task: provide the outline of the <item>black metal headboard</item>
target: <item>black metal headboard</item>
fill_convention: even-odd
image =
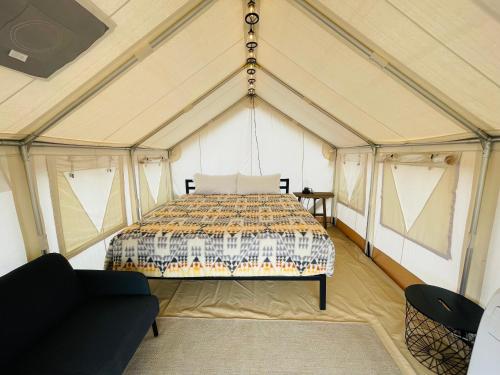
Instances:
[[[280,179],[280,190],[282,190],[287,194],[289,194],[289,179],[287,178],[284,178]],[[189,194],[191,190],[195,190],[194,181],[193,179],[186,179],[185,182],[185,188],[186,194]]]

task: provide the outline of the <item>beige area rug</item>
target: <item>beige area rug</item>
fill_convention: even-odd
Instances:
[[[160,334],[156,339],[149,332],[125,371],[125,375],[188,374],[220,375],[227,374],[330,374],[401,374],[400,370],[371,326],[363,323],[343,323],[299,321],[223,319],[167,318],[159,318],[158,323]]]
[[[405,299],[403,291],[381,270],[351,241],[335,228],[330,227],[328,231],[336,247],[335,275],[331,278],[327,278],[327,309],[321,312],[318,307],[319,299],[318,282],[242,281],[192,281],[150,280],[151,290],[160,300],[160,316],[168,317],[216,318],[293,320],[341,322],[369,322],[404,373],[409,374],[433,374],[413,357],[406,347],[404,336]]]

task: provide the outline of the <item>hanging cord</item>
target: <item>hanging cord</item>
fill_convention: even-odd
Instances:
[[[200,170],[200,174],[203,174],[202,163],[202,158],[201,141],[201,137],[202,136],[198,135],[198,139],[199,153],[199,162]]]
[[[262,176],[261,162],[260,159],[260,152],[258,140],[257,131],[257,127],[255,113],[255,100],[253,96],[251,97],[252,103],[252,110],[253,116],[254,132],[256,145],[257,151],[257,155],[259,171],[260,175]]]
[[[302,190],[304,187],[304,130],[302,133],[302,152],[301,169],[301,174]]]

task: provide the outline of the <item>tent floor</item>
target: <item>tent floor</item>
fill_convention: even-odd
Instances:
[[[335,275],[327,280],[327,310],[322,312],[318,308],[318,282],[254,281],[188,281],[150,280],[152,292],[160,298],[160,315],[182,317],[265,319],[289,319],[344,322],[369,322],[373,327],[394,359],[405,373],[431,374],[428,370],[415,360],[406,348],[404,337],[405,300],[403,291],[389,277],[361,252],[356,245],[335,228],[329,228],[328,231],[334,242],[336,249]]]

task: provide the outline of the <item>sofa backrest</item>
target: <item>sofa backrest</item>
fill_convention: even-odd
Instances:
[[[55,326],[81,301],[82,295],[75,272],[67,260],[60,254],[52,253],[40,257],[24,265],[0,278],[0,369],[6,366],[18,356],[22,356],[24,350],[33,346],[39,338],[44,336],[51,328]]]

